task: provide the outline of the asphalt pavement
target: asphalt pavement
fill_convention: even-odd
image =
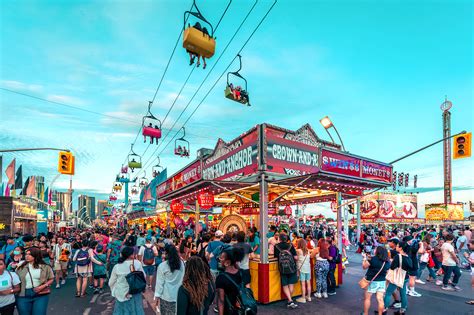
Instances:
[[[312,302],[301,304],[294,310],[287,310],[285,302],[278,302],[267,305],[259,305],[258,314],[321,314],[339,315],[346,314],[360,314],[363,303],[363,291],[359,288],[357,283],[364,274],[361,265],[361,256],[350,252],[350,263],[344,275],[343,284],[337,290],[337,294],[326,299],[319,299],[313,298]],[[417,284],[416,289],[423,297],[408,297],[408,309],[407,314],[440,315],[474,315],[474,306],[464,304],[469,299],[474,299],[474,294],[470,284],[471,278],[469,272],[463,271],[460,281],[461,292],[446,292],[431,282],[424,285]],[[75,278],[69,278],[65,286],[58,289],[53,288],[50,297],[48,314],[85,315],[93,314],[108,315],[113,313],[114,300],[107,287],[103,294],[94,295],[89,288],[87,297],[79,298],[74,297],[75,289]],[[153,291],[147,289],[143,302],[146,315],[154,315]],[[373,296],[371,314],[376,308],[375,298]],[[388,314],[394,314],[391,309]],[[427,270],[423,276],[427,276]]]

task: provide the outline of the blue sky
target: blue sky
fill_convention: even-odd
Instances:
[[[439,108],[446,94],[453,103],[452,116],[453,132],[473,129],[472,1],[280,1],[243,51],[243,68],[241,72],[248,80],[252,107],[244,107],[223,98],[224,78],[220,81],[186,125],[187,134],[193,154],[200,147],[213,148],[219,136],[229,141],[259,122],[269,122],[292,130],[310,122],[321,138],[328,138],[318,120],[327,114],[335,122],[349,152],[388,162],[442,137],[441,112]],[[183,23],[183,12],[190,7],[192,1],[2,1],[0,5],[1,25],[1,87],[121,118],[114,119],[56,105],[0,90],[0,148],[50,146],[71,148],[78,156],[74,186],[78,192],[96,194],[109,192],[114,178],[126,156],[135,137],[149,101],[153,96]],[[196,68],[164,125],[170,128],[213,65],[254,1],[234,0],[218,29],[216,55],[209,61],[207,70]],[[419,196],[421,203],[442,201],[442,150],[439,145],[395,165],[395,169],[419,175],[418,185],[426,191]],[[179,128],[233,58],[272,2],[260,1],[174,129]],[[153,114],[163,118],[189,73],[188,57],[180,42],[153,106]],[[5,164],[14,156],[24,166],[23,175],[45,175],[49,182],[56,173],[56,152],[35,153],[4,154]],[[474,200],[473,158],[453,161],[454,201]],[[226,1],[197,1],[202,13],[215,25],[226,5]],[[161,163],[172,173],[190,161],[174,157],[171,144],[161,154]],[[134,150],[141,155],[147,146],[139,139]],[[69,180],[63,176],[57,182],[57,188],[66,188]],[[143,161],[148,161],[155,146],[146,151]]]

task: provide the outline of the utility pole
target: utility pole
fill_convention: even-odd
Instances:
[[[451,112],[448,110],[452,108],[452,103],[445,98],[445,101],[441,105],[441,109],[443,112],[442,116],[443,120],[443,136],[444,140],[443,145],[443,157],[444,179],[444,201],[445,205],[446,205],[452,202],[452,178],[451,155]]]

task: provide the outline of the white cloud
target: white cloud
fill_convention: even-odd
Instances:
[[[24,83],[24,82],[9,80],[2,80],[1,83],[4,88],[12,89],[15,90],[20,91],[39,92],[43,90],[43,86],[41,85]]]
[[[47,100],[57,102],[64,103],[68,105],[75,105],[80,106],[85,104],[86,103],[82,100],[78,98],[70,96],[65,95],[61,95],[51,94],[46,97]]]

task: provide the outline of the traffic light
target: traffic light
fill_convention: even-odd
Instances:
[[[71,152],[61,151],[59,152],[58,165],[58,172],[62,174],[70,175],[74,175],[75,167],[75,159]]]
[[[454,137],[453,146],[453,159],[455,159],[471,157],[472,133],[470,132],[468,133],[459,135]]]

